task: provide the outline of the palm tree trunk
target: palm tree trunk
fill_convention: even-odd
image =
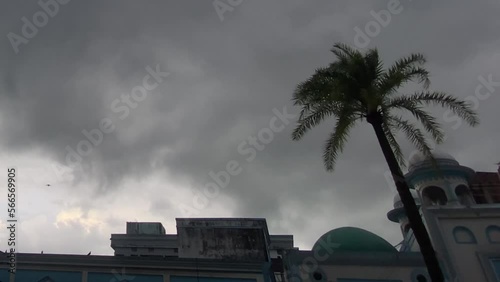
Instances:
[[[382,119],[379,113],[368,116],[367,120],[373,127],[387,163],[389,167],[396,185],[398,193],[400,197],[410,224],[412,230],[418,243],[430,276],[433,282],[444,282],[444,277],[435,252],[425,226],[420,215],[418,208],[413,198],[408,185],[406,181],[396,158],[388,141],[382,126]]]

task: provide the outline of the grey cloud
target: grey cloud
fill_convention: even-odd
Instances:
[[[210,2],[180,1],[151,1],[139,4],[135,1],[73,1],[61,7],[58,14],[15,54],[5,35],[9,32],[20,32],[22,16],[30,16],[39,9],[36,3],[5,3],[0,15],[2,22],[0,30],[4,36],[1,44],[0,95],[2,150],[14,153],[33,147],[39,148],[64,165],[66,145],[75,146],[83,137],[81,130],[97,128],[102,118],[111,117],[117,126],[83,163],[85,168],[73,184],[95,182],[91,198],[120,192],[122,184],[128,179],[146,179],[153,172],[162,170],[180,184],[182,179],[199,189],[210,180],[208,172],[222,170],[229,160],[239,160],[243,170],[221,193],[231,199],[234,215],[267,217],[276,232],[296,234],[302,244],[310,244],[326,230],[339,224],[364,226],[395,242],[399,237],[399,226],[387,221],[385,214],[391,207],[392,194],[383,175],[386,165],[371,128],[365,124],[355,129],[334,174],[324,171],[321,156],[323,144],[334,125],[331,121],[315,129],[299,143],[289,140],[293,124],[288,125],[250,164],[236,149],[240,143],[266,126],[273,115],[272,109],[286,106],[294,113],[290,100],[295,85],[312,74],[315,68],[331,63],[330,45],[339,41],[353,44],[356,26],[362,27],[373,18],[369,12],[387,7],[387,1],[366,2],[362,1],[312,3],[297,0],[277,2],[246,1],[225,15],[222,23]],[[434,87],[464,97],[474,90],[478,73],[498,73],[497,40],[494,35],[499,26],[497,1],[438,3],[428,1],[410,2],[401,0],[404,10],[370,42],[369,47],[378,47],[386,63],[412,52],[421,52],[428,55]],[[444,124],[451,138],[441,147],[453,154],[464,154],[464,163],[490,168],[494,157],[484,152],[499,152],[494,147],[499,138],[495,116],[498,100],[493,97],[478,108],[484,123],[477,129],[450,130],[450,124]],[[146,66],[160,65],[172,74],[122,121],[110,109],[111,102],[142,82]],[[175,200],[168,202],[151,199],[150,213],[173,213]],[[222,197],[211,200],[211,206],[228,205],[227,198]],[[89,200],[77,199],[78,204],[87,210],[95,205]],[[285,207],[298,213],[290,219],[281,211]],[[491,136],[491,142],[478,143],[477,135]],[[408,154],[414,149],[403,140],[403,148]],[[494,64],[477,56],[491,54]],[[188,189],[187,185],[178,184],[179,190]]]

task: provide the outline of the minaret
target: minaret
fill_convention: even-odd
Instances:
[[[416,154],[410,159],[409,166],[409,171],[405,176],[410,186],[414,187],[420,197],[423,206],[438,206],[442,205],[461,206],[468,206],[474,204],[474,200],[470,191],[469,184],[470,180],[474,177],[475,173],[472,169],[460,165],[457,160],[450,155],[445,153],[434,151],[433,155],[436,162],[434,166],[430,159],[420,154]]]
[[[460,165],[457,160],[448,154],[434,151],[433,154],[435,161],[434,165],[430,159],[419,153],[412,156],[409,162],[409,171],[405,176],[414,199],[418,207],[424,209],[430,206],[448,206],[465,207],[475,204],[469,187],[469,183],[475,173],[472,169]],[[399,195],[394,196],[394,208],[387,215],[389,220],[399,223],[404,238],[403,249],[414,251],[418,250],[418,246],[409,227],[408,221],[402,204]]]
[[[410,228],[409,222],[407,217],[402,203],[398,193],[394,198],[393,202],[394,204],[394,208],[388,212],[387,216],[389,220],[400,224],[400,228],[403,236],[403,240],[400,251],[404,252],[409,251],[419,251],[419,247],[416,241],[412,231]],[[411,193],[415,201],[416,205],[420,208],[421,204],[420,198],[418,196],[417,192],[413,189],[411,189]]]
[[[407,235],[410,229],[408,219],[405,213],[403,205],[400,198],[399,194],[395,195],[393,202],[394,206],[394,207],[387,215],[388,219],[392,221],[400,224],[400,228],[404,239]],[[416,191],[412,188],[411,193],[418,207],[422,206],[421,205],[421,202]]]

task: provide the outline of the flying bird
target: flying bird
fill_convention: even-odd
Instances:
[[[52,186],[50,184],[46,184],[46,186]]]
[[[90,251],[87,255],[87,256],[91,255],[91,253]]]

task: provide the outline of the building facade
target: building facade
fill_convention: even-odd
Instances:
[[[268,282],[283,281],[284,277],[281,255],[286,250],[293,249],[293,235],[269,235],[265,219],[237,218],[211,218],[207,219],[185,218],[177,218],[177,234],[167,234],[161,223],[141,222],[127,222],[126,234],[111,234],[111,246],[115,251],[114,256],[43,254],[16,254],[16,274],[9,273],[8,258],[2,254],[0,273],[0,282],[116,282],[120,281],[149,282]]]
[[[478,281],[500,282],[500,170],[496,172],[476,172],[470,168],[460,165],[457,160],[448,154],[435,152],[433,160],[420,154],[414,155],[409,162],[409,171],[405,176],[412,189],[412,194],[419,208],[447,281],[460,282]],[[388,212],[387,216],[389,220],[399,224],[403,239],[398,250],[379,236],[361,229],[350,227],[337,228],[328,232],[318,239],[311,251],[290,251],[285,257],[285,269],[288,281],[385,282],[429,282],[430,280],[399,196],[394,197],[394,208]]]
[[[396,194],[393,209],[388,212],[387,219],[398,224],[402,235],[402,243],[395,247],[377,235],[357,227],[343,227],[334,229],[321,236],[310,250],[299,250],[294,244],[292,235],[270,235],[265,219],[239,218],[177,218],[177,234],[168,234],[161,223],[149,222],[127,222],[125,234],[111,234],[111,246],[114,250],[114,256],[43,254],[17,254],[16,274],[9,273],[9,258],[3,253],[0,260],[0,282],[116,282],[120,281],[149,282],[318,282],[430,282],[429,276],[400,199]],[[435,152],[434,161],[421,155],[412,156],[406,177],[431,238],[447,280],[451,282],[500,282],[500,172],[478,172],[459,164],[451,155]]]
[[[460,165],[456,159],[446,153],[435,153],[435,159],[437,163],[437,169],[428,158],[424,158],[420,155],[415,156],[410,163],[409,172],[406,176],[407,180],[416,191],[422,206],[422,215],[441,263],[451,281],[500,281],[500,172],[476,172],[470,168]],[[405,241],[408,248],[413,249],[419,249],[411,234],[405,234]]]

